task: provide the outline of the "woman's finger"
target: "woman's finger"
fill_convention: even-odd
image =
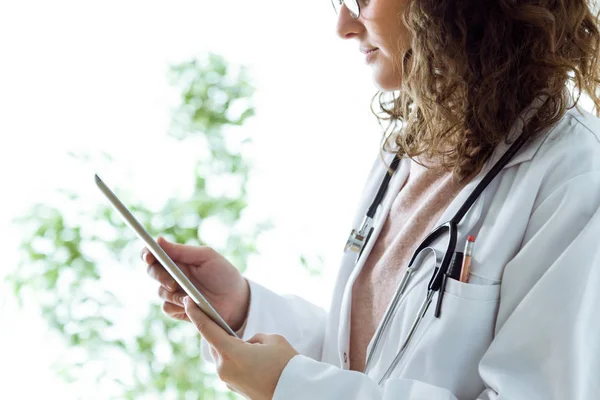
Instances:
[[[188,295],[184,299],[185,311],[188,317],[195,326],[199,332],[210,345],[216,349],[218,353],[228,352],[234,344],[232,337],[206,315],[193,301]]]
[[[264,344],[265,341],[267,337],[267,335],[262,333],[258,333],[254,335],[254,336],[247,340],[247,343],[255,344],[254,343]]]
[[[178,289],[178,285],[175,281],[165,269],[158,263],[155,263],[148,266],[147,271],[148,275],[149,275],[170,291],[174,292]]]
[[[162,309],[165,314],[174,319],[191,322],[189,318],[186,313],[184,308],[168,302],[163,302]]]
[[[142,260],[148,264],[152,264],[156,262],[156,259],[152,253],[151,254],[147,247],[143,247],[140,253],[140,256]]]
[[[186,295],[184,291],[178,290],[172,292],[168,290],[163,286],[161,284],[158,291],[159,297],[166,302],[168,302],[177,305],[181,308],[183,312],[185,312],[184,308],[183,299]]]
[[[210,348],[210,353],[214,361],[218,361],[218,354],[216,350],[211,346],[209,346]]]
[[[189,264],[200,265],[204,262],[214,258],[218,255],[210,246],[192,246],[170,242],[162,237],[158,237],[157,242],[169,256],[174,261]]]
[[[239,394],[244,395],[241,391],[232,385],[233,384],[226,383],[226,387],[230,390]],[[243,397],[247,398],[249,397],[245,396]]]

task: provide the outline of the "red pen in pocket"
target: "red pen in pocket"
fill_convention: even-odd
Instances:
[[[460,282],[464,282],[467,283],[469,279],[470,268],[473,251],[474,246],[475,238],[474,236],[468,236],[467,241],[465,247],[464,255],[462,264],[460,278]]]

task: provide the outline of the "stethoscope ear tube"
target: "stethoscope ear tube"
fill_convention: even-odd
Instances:
[[[442,282],[438,295],[434,316],[439,319],[441,311],[442,300],[444,296],[445,288],[447,279],[451,278],[456,280],[460,280],[461,266],[463,258],[463,253],[459,252],[454,252],[450,265],[446,274],[443,275]]]
[[[398,167],[400,161],[400,157],[396,154],[390,166],[391,171],[392,169],[392,174],[387,171],[376,195],[374,199],[367,212],[367,216],[373,219],[377,208],[382,201],[387,189],[392,176],[396,171]]]
[[[384,315],[383,320],[377,329],[373,340],[373,344],[368,353],[363,373],[367,374],[383,334],[388,326],[412,275],[422,262],[414,263],[424,250],[429,249],[435,254],[435,250],[429,246],[444,233],[449,232],[449,239],[447,248],[440,265],[434,268],[434,273],[428,284],[427,295],[420,307],[408,333],[393,361],[379,381],[380,386],[391,375],[409,344],[432,301],[434,293],[438,291],[438,302],[434,316],[439,317],[444,287],[449,274],[453,277],[456,273],[460,273],[460,268],[456,268],[457,263],[460,267],[459,255],[455,252],[458,233],[458,225],[464,216],[489,184],[517,153],[529,137],[521,134],[505,153],[495,164],[469,195],[464,203],[449,221],[435,228],[419,245],[412,255],[405,272],[394,296]],[[369,208],[366,219],[367,223],[374,218],[375,211],[385,194],[391,175],[386,174],[375,199]],[[363,250],[371,235],[374,228],[363,223],[362,232],[368,227],[369,231],[358,253],[357,262],[362,254]],[[391,166],[395,172],[398,165],[399,159],[396,154]],[[355,243],[352,233],[347,243]]]
[[[403,354],[408,346],[427,310],[432,301],[434,291],[428,291],[426,298],[423,302],[418,312],[417,317],[414,321],[406,338],[397,354],[392,362],[380,380],[378,384],[380,386],[388,379],[392,372],[396,367]]]
[[[374,229],[375,228],[371,227],[359,252],[357,256],[357,263],[363,251],[371,236]]]
[[[384,318],[375,333],[373,341],[373,347],[368,355],[363,373],[367,374],[372,359],[379,345],[381,336],[390,322],[408,285],[408,283],[413,275],[424,263],[424,258],[433,254],[433,260],[436,264],[438,260],[437,254],[434,248],[429,247],[424,249],[417,255],[419,259],[415,258],[415,262],[407,267],[406,271],[405,271],[388,308],[384,314]]]
[[[497,175],[508,163],[521,148],[529,138],[522,134],[521,134],[503,155],[483,178],[470,194],[463,204],[450,221],[451,221],[456,225],[458,225],[464,216],[484,190]]]

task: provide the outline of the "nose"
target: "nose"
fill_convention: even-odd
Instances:
[[[362,29],[365,29],[359,19],[354,19],[345,5],[341,7],[339,12],[336,30],[338,35],[343,39],[350,39],[355,37],[359,35]]]

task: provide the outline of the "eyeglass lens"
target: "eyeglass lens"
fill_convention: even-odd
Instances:
[[[360,11],[358,0],[332,0],[332,3],[335,10],[337,14],[339,14],[343,5],[345,5],[348,10],[353,18],[358,18]]]

